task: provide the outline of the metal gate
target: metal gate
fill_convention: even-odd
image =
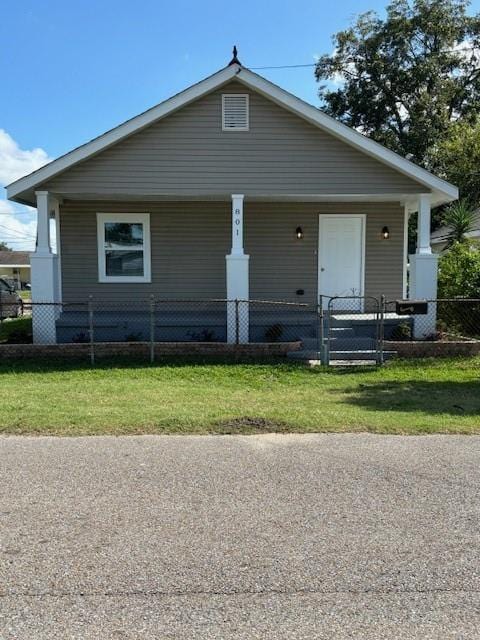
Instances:
[[[378,364],[383,364],[383,302],[375,297],[367,296],[351,296],[322,297],[320,301],[322,340],[322,360],[325,365],[337,362],[374,362]]]

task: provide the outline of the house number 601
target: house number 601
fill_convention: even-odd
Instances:
[[[240,209],[236,208],[234,211],[235,217],[234,224],[235,224],[237,228],[236,230],[236,234],[237,238],[240,234],[239,233],[239,228],[241,224],[241,214]]]

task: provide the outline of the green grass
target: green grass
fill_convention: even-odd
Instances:
[[[31,363],[0,365],[0,433],[58,434],[63,435],[155,433],[249,433],[263,431],[316,432],[320,431],[397,433],[480,433],[480,358],[442,360],[398,361],[380,369],[344,370],[309,368],[293,363],[239,364],[172,361],[155,365],[106,363],[91,368],[86,364],[42,365]]]

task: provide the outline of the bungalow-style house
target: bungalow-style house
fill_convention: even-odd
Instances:
[[[279,300],[316,303],[320,296],[358,296],[350,309],[362,311],[364,297],[385,295],[390,299],[403,298],[407,290],[407,223],[410,213],[419,212],[417,252],[410,259],[410,297],[435,298],[437,261],[430,248],[430,209],[457,199],[457,188],[332,118],[243,66],[235,55],[227,67],[6,187],[10,200],[38,207],[38,235],[36,251],[31,257],[33,302],[84,302],[91,296],[106,306],[146,301],[152,294],[157,299]],[[65,312],[34,314],[34,342],[55,342],[65,327]],[[246,309],[241,324],[233,322],[234,306],[226,302],[224,340],[231,342],[260,340]],[[56,218],[58,253],[52,254],[49,232],[49,217]]]
[[[28,252],[18,251],[6,251],[2,250],[0,253],[0,278],[5,278],[14,285],[17,290],[24,289],[30,282],[30,256]]]

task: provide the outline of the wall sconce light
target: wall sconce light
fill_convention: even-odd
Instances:
[[[298,226],[296,229],[296,235],[297,239],[302,240],[304,236],[302,227]]]
[[[386,240],[389,239],[390,235],[389,228],[386,226],[385,225],[382,229],[381,235],[382,239]]]

